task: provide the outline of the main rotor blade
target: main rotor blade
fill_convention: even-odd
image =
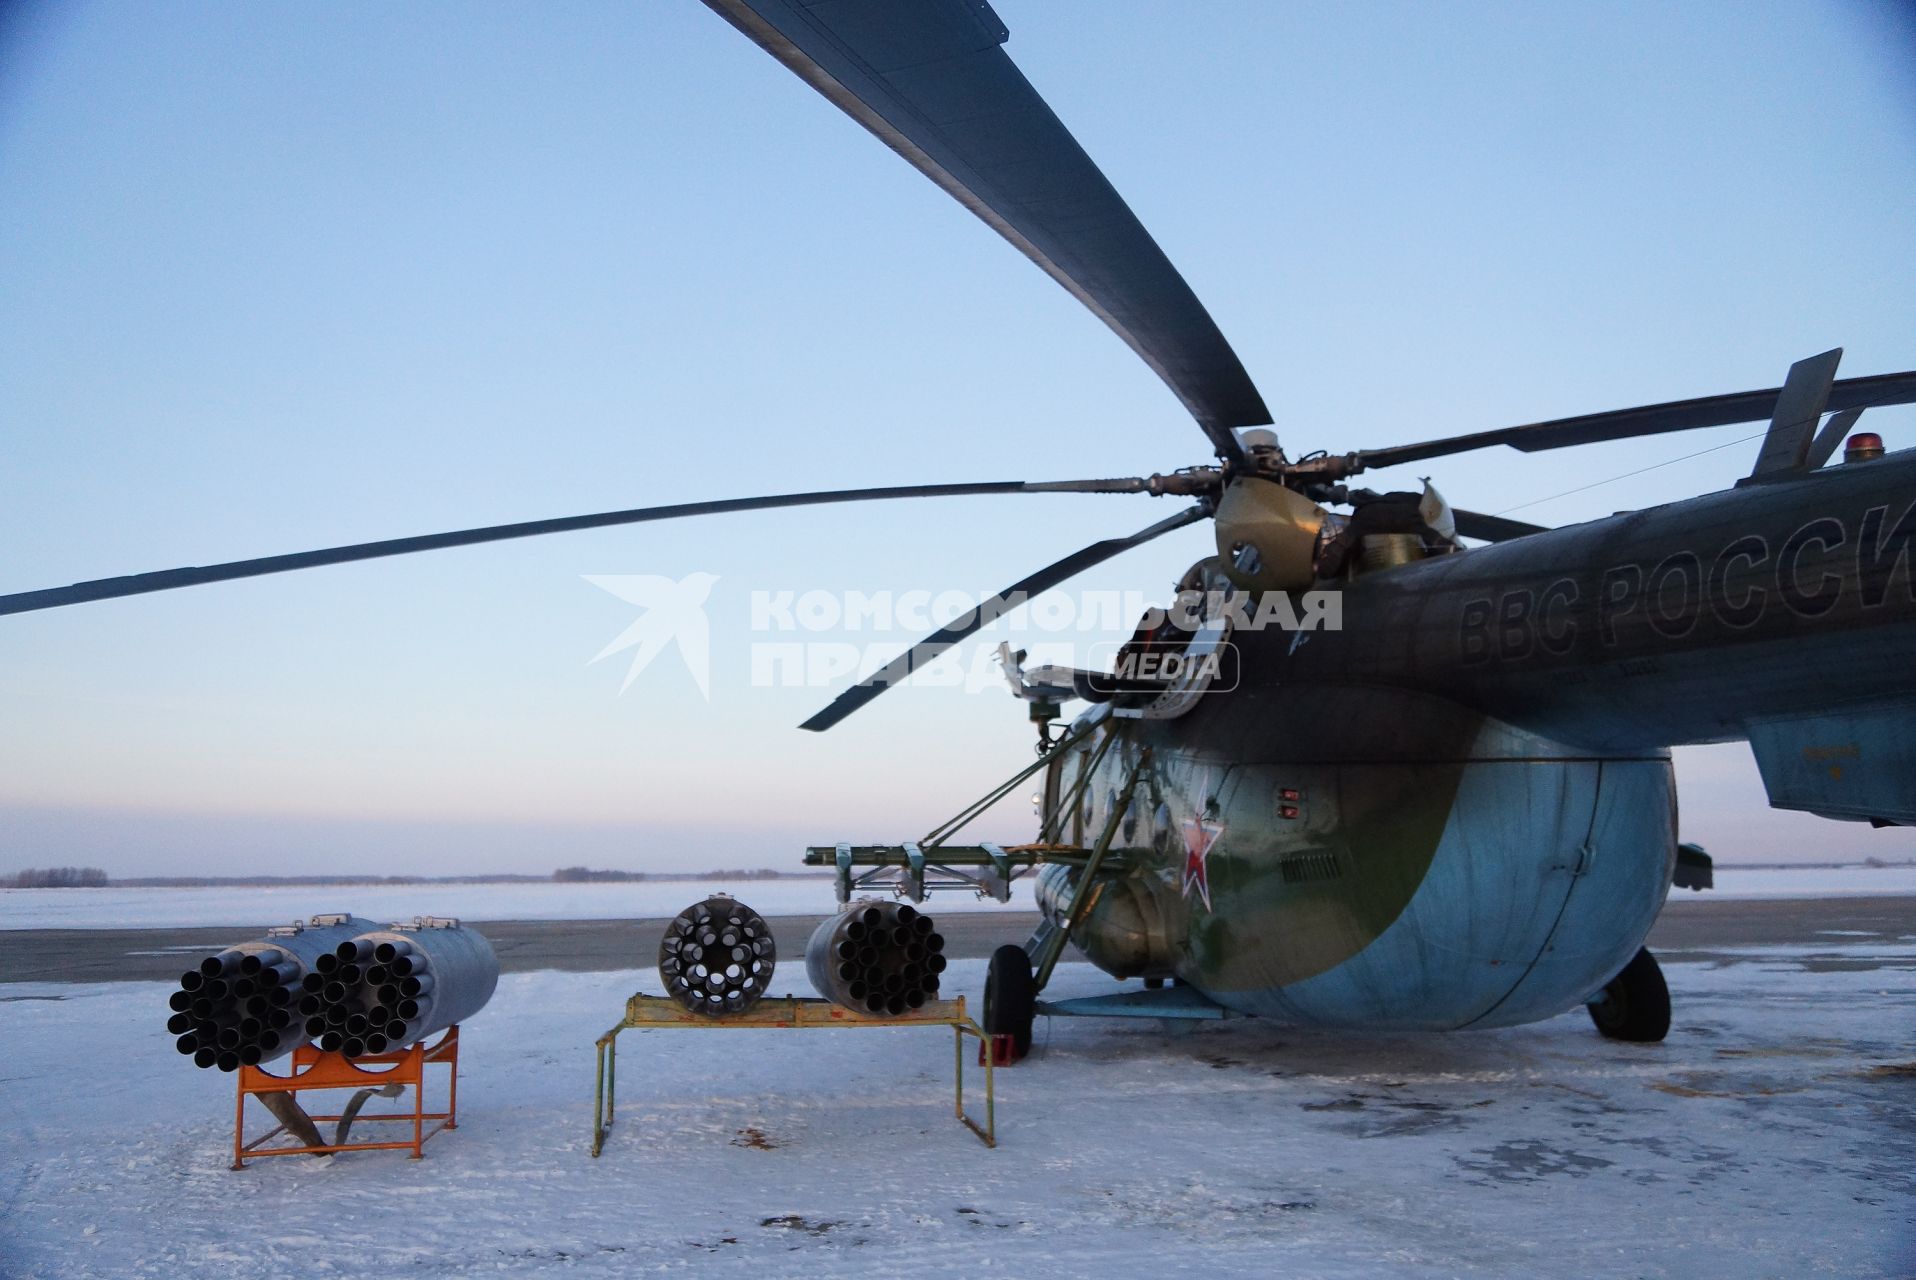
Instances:
[[[1001,48],[1009,33],[984,0],[705,0],[708,5],[925,174],[1036,263],[1119,335],[1170,387],[1226,460],[1242,457],[1233,428],[1269,424],[1271,416],[1245,369],[1191,289],[1098,168]]]
[[[1611,440],[1772,419],[1783,388],[1775,387],[1542,422],[1374,450],[1363,450],[1354,455],[1362,469],[1394,465],[1504,444],[1528,452]],[[1835,411],[1916,402],[1916,370],[1834,381],[1825,409]]]
[[[991,622],[1021,606],[1026,600],[1096,565],[1172,531],[1209,517],[1209,505],[1198,505],[1126,537],[1100,541],[1031,574],[929,636],[873,674],[850,688],[799,727],[813,731],[826,730]]]
[[[343,563],[550,534],[687,517],[776,508],[909,498],[1057,492],[1142,492],[1149,482],[1141,479],[1122,479],[1043,482],[1008,481],[886,487],[786,494],[667,505],[494,526],[348,545],[318,550],[83,582],[67,586],[0,596],[0,615],[17,613]]]

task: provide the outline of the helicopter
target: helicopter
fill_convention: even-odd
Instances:
[[[1910,783],[1912,460],[1852,431],[1867,408],[1916,401],[1916,372],[1838,379],[1836,351],[1799,361],[1780,386],[1394,446],[1289,457],[1247,372],[1178,272],[1002,50],[1009,33],[981,0],[874,7],[710,0],[711,7],[979,216],[1102,319],[1166,382],[1197,423],[1214,459],[1151,476],[890,486],[684,503],[480,528],[88,582],[0,598],[6,614],[508,538],[748,510],[966,494],[1142,493],[1188,504],[1130,536],[1097,542],[1029,575],[848,691],[803,727],[824,731],[1018,603],[1134,547],[1208,520],[1218,546],[1182,583],[1197,603],[1181,618],[1150,619],[1125,656],[1229,656],[1170,677],[1006,667],[1041,730],[1042,830],[1029,846],[956,846],[946,837],[897,846],[817,846],[807,860],[838,868],[844,888],[876,869],[921,892],[938,877],[996,888],[1033,869],[1045,927],[993,956],[985,1020],[1021,1054],[1049,972],[1067,942],[1113,975],[1147,982],[1124,1006],[1147,1017],[1273,1016],[1326,1025],[1444,1029],[1529,1022],[1586,1003],[1605,1034],[1652,1041],[1668,1030],[1669,995],[1643,942],[1676,872],[1674,744],[1750,740],[1775,805],[1880,824],[1916,822]],[[1379,495],[1349,483],[1367,470],[1503,446],[1533,451],[1736,423],[1770,423],[1749,481],[1727,492],[1556,530],[1450,507],[1436,492]],[[1337,630],[1258,626],[1266,605],[1328,590],[1340,601]],[[1092,706],[1054,737],[1051,722],[1067,696]]]

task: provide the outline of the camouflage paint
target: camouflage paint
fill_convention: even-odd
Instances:
[[[1105,821],[1110,788],[1148,740],[1152,745],[1147,838],[1131,846],[1138,867],[1125,891],[1150,895],[1169,946],[1169,971],[1228,1008],[1305,1023],[1437,1029],[1551,1016],[1582,1001],[1634,954],[1666,892],[1676,841],[1669,769],[1663,755],[1602,761],[1427,696],[1399,691],[1301,689],[1280,698],[1233,696],[1178,722],[1106,721],[1122,740],[1098,769],[1088,826]],[[1186,830],[1209,810],[1223,828],[1206,857],[1210,900],[1185,888]],[[1079,930],[1081,949],[1096,963],[1118,949],[1099,936],[1114,925],[1095,909]],[[1241,757],[1195,749],[1247,727],[1258,729],[1263,750],[1247,745]],[[1327,699],[1351,715],[1326,728]],[[1583,885],[1596,867],[1606,872],[1601,890]],[[1296,818],[1276,817],[1292,792]]]
[[[1872,804],[1893,818],[1916,814],[1916,776],[1895,764],[1916,757],[1916,455],[1904,454],[1702,497],[1362,576],[1345,587],[1341,633],[1237,633],[1243,682],[1173,721],[1116,720],[1104,706],[1086,714],[1122,739],[1101,765],[1080,818],[1090,830],[1106,818],[1111,792],[1145,746],[1152,752],[1133,887],[1158,907],[1171,971],[1226,1007],[1308,1023],[1414,1028],[1508,1025],[1552,1016],[1591,997],[1639,948],[1667,895],[1676,847],[1676,804],[1667,746],[1755,737],[1791,755],[1798,804],[1859,817]],[[1203,893],[1188,884],[1187,852],[1209,818],[1216,833],[1203,860]],[[1869,785],[1841,795],[1845,769],[1857,770]]]

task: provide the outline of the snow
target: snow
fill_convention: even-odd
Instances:
[[[255,926],[345,910],[384,922],[424,914],[454,916],[470,921],[652,918],[669,917],[711,892],[726,891],[765,916],[824,914],[836,909],[831,881],[823,877],[732,882],[666,880],[608,884],[539,882],[507,884],[348,885],[317,887],[223,887],[0,890],[0,929]],[[1674,890],[1672,897],[1681,901],[1844,896],[1916,895],[1916,867],[1758,868],[1717,867],[1718,888],[1697,894]],[[960,893],[942,893],[936,900],[936,912],[997,908],[996,902]],[[1030,909],[1029,877],[1015,883],[1012,903]]]
[[[1580,1012],[1527,1028],[1446,1035],[1357,1035],[1240,1021],[1167,1032],[1156,1023],[1060,1019],[1040,1025],[1033,1059],[998,1076],[998,1150],[987,1150],[950,1117],[950,1033],[938,1029],[628,1032],[620,1039],[620,1116],[601,1159],[588,1158],[594,1042],[634,989],[657,989],[652,972],[506,975],[491,1006],[465,1027],[460,1129],[432,1138],[421,1162],[393,1152],[269,1160],[229,1173],[233,1080],[184,1065],[163,1032],[165,985],[0,984],[0,1275],[218,1277],[456,1274],[623,1276],[640,1272],[767,1276],[1046,1274],[1842,1276],[1907,1275],[1916,1267],[1916,944],[1845,941],[1832,947],[1753,949],[1667,967],[1678,1016],[1663,1046],[1604,1042]],[[1112,986],[1087,965],[1061,966],[1053,994],[1094,994]],[[983,965],[960,962],[952,986],[976,995]],[[782,968],[773,989],[804,989],[802,971]],[[1834,951],[1852,961],[1842,973],[1811,960]]]
[[[289,887],[225,886],[184,888],[112,887],[85,889],[0,890],[0,929],[259,926],[346,910],[379,921],[396,921],[423,914],[457,917],[467,921],[668,918],[712,893],[726,891],[764,916],[821,915],[837,910],[832,880],[824,877],[750,881],[667,880],[595,884],[544,882],[333,885]],[[999,908],[998,902],[947,891],[936,898],[937,913]],[[1029,878],[1021,878],[1013,887],[1012,903],[1030,909]]]
[[[1870,867],[1861,864],[1826,868],[1742,868],[1718,865],[1715,869],[1715,888],[1693,895],[1700,898],[1739,899],[1796,899],[1818,897],[1916,895],[1916,866]],[[1693,896],[1689,890],[1673,890],[1671,898],[1687,900]]]

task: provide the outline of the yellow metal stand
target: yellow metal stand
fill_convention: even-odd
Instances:
[[[995,1147],[995,1098],[991,1054],[983,1053],[986,1108],[982,1127],[964,1109],[964,1041],[967,1035],[987,1044],[983,1030],[967,1016],[964,997],[928,1003],[919,1009],[896,1016],[876,1016],[855,1012],[817,998],[787,997],[763,1000],[746,1012],[720,1019],[693,1013],[669,998],[640,993],[629,998],[623,1020],[598,1038],[592,1157],[600,1156],[606,1134],[614,1122],[617,1036],[632,1028],[671,1029],[760,1030],[782,1028],[884,1028],[946,1026],[953,1028],[955,1040],[955,1115],[989,1147]]]

